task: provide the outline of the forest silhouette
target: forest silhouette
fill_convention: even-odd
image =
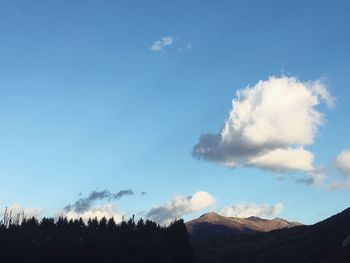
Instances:
[[[140,219],[136,222],[134,218],[118,223],[112,218],[90,219],[86,222],[81,218],[77,219],[57,218],[43,218],[39,221],[36,217],[26,218],[19,214],[13,215],[6,211],[0,226],[0,263],[26,263],[30,262],[39,263],[47,262],[54,263],[68,263],[73,262],[96,263],[194,263],[219,262],[223,263],[272,262],[306,262],[322,262],[327,263],[331,262],[348,263],[350,258],[350,207],[342,212],[313,225],[305,225],[265,232],[233,234],[229,236],[190,241],[184,220],[177,220],[167,226],[162,226],[152,221]]]
[[[68,263],[72,262],[127,263],[151,262],[178,263],[190,263],[194,262],[191,246],[183,220],[176,220],[168,226],[161,226],[153,221],[141,219],[135,222],[134,217],[126,221],[117,224],[113,218],[108,219],[104,217],[99,220],[97,218],[89,219],[86,224],[82,219],[69,219],[61,217],[56,220],[52,218],[44,218],[40,221],[33,217],[28,219],[24,218],[19,221],[19,215],[14,219],[6,217],[6,212],[0,226],[0,263],[23,263],[33,262],[38,263],[47,262],[54,263],[63,262]]]

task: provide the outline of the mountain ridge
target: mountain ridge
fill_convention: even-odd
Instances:
[[[204,263],[215,262],[228,263],[232,262],[241,263],[256,263],[267,262],[271,263],[278,262],[293,263],[297,262],[304,263],[327,263],[331,262],[344,263],[350,262],[350,207],[330,217],[312,225],[305,225],[287,228],[279,229],[267,232],[258,232],[247,234],[237,234],[224,237],[202,239],[200,240],[192,239],[192,245],[194,249],[196,258],[196,262]]]
[[[254,216],[249,217],[245,218],[233,217],[226,217],[218,214],[214,212],[209,212],[201,216],[186,223],[187,230],[189,234],[192,239],[201,239],[225,236],[232,234],[238,233],[242,234],[245,233],[266,232],[278,229],[287,228],[303,225],[301,223],[295,222],[290,222],[282,218],[266,219]]]

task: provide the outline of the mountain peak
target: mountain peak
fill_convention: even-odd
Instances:
[[[350,208],[312,225],[298,226],[298,223],[288,221],[280,218],[255,220],[255,217],[243,218],[228,218],[232,225],[226,225],[226,221],[221,224],[207,224],[203,222],[196,226],[202,226],[199,228],[193,227],[194,232],[189,232],[192,239],[200,240],[195,247],[198,251],[196,260],[199,262],[340,262],[350,262]],[[232,222],[238,222],[248,228],[262,232],[266,232],[272,229],[276,229],[268,233],[243,234],[247,232],[236,232],[231,228],[235,226]],[[212,238],[216,240],[209,240]]]
[[[200,216],[199,218],[204,218],[202,219],[207,218],[217,218],[221,217],[220,215],[214,212],[209,212],[207,213],[206,213]]]
[[[288,221],[280,218],[271,219],[263,219],[259,217],[253,216],[246,218],[230,217],[226,217],[218,214],[214,212],[210,212],[200,216],[199,218],[190,221],[186,223],[187,228],[188,232],[192,238],[199,238],[216,237],[223,236],[235,233],[267,232],[273,230],[293,227],[301,224],[293,222]]]
[[[209,213],[202,214],[200,217],[214,216],[218,216],[220,215],[214,212],[207,212]]]

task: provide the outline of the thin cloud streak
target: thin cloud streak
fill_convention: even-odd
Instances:
[[[106,189],[102,191],[92,191],[89,195],[88,197],[82,198],[81,198],[74,203],[75,204],[70,204],[64,207],[65,212],[74,211],[78,213],[82,213],[89,210],[92,206],[95,201],[102,200],[104,199],[110,201],[119,199],[126,195],[132,195],[135,193],[131,190],[129,189],[118,191],[120,192],[114,193],[110,192],[110,191]]]

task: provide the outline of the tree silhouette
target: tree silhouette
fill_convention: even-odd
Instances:
[[[46,262],[57,263],[83,262],[88,263],[96,262],[101,263],[158,263],[194,263],[191,247],[183,220],[176,221],[167,227],[163,227],[154,222],[141,219],[136,223],[134,217],[117,224],[113,218],[99,220],[95,218],[88,220],[86,225],[82,219],[69,219],[61,217],[56,220],[52,218],[44,218],[39,222],[35,217],[23,218],[21,222],[7,218],[7,221],[0,224],[0,263],[20,263],[29,262],[42,263]]]

